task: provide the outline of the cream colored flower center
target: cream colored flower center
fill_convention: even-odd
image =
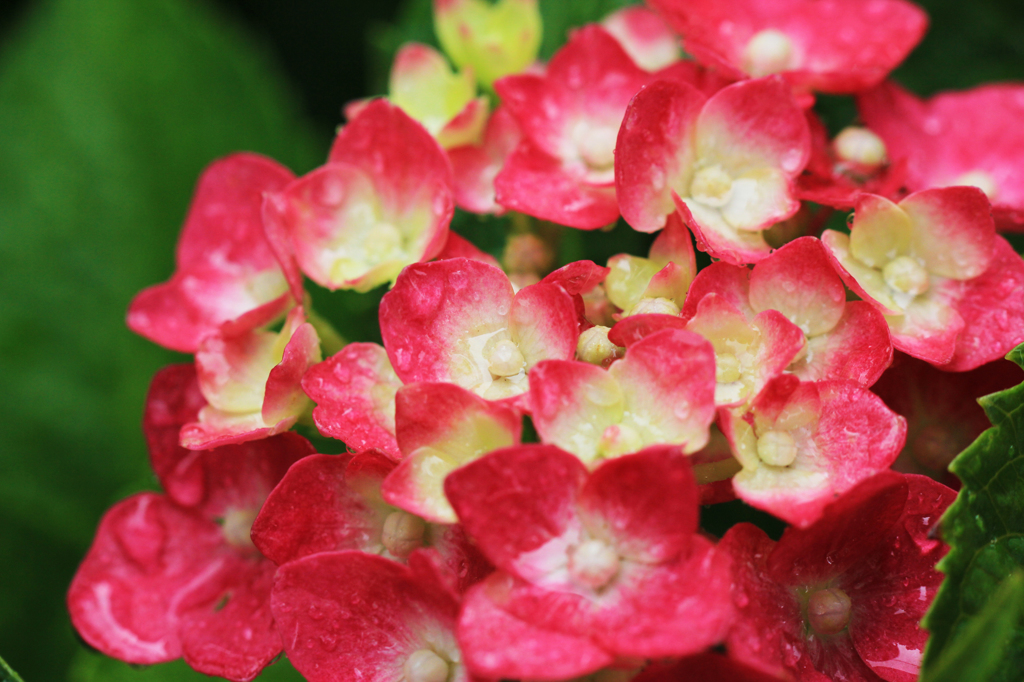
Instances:
[[[494,377],[508,377],[516,375],[525,368],[526,362],[524,357],[516,344],[508,339],[499,339],[485,351],[485,357],[488,363],[488,369]]]
[[[595,590],[599,589],[609,583],[619,571],[620,563],[619,556],[614,549],[601,540],[591,539],[583,542],[571,551],[569,559],[569,572],[578,583]]]
[[[755,78],[781,72],[791,68],[794,54],[793,43],[785,33],[775,29],[767,29],[759,32],[750,39],[743,51],[743,68],[750,75]]]
[[[601,456],[607,458],[612,458],[637,451],[643,447],[643,440],[634,427],[621,423],[608,426],[604,431],[598,443],[598,451]]]
[[[590,169],[596,171],[608,171],[614,167],[614,151],[618,128],[595,124],[585,120],[580,120],[572,128],[571,137],[581,158]]]
[[[408,557],[414,550],[422,547],[426,526],[425,520],[417,516],[398,509],[387,516],[383,526],[381,542],[391,555],[398,558]]]
[[[826,589],[818,590],[811,594],[808,603],[808,620],[813,630],[820,635],[836,635],[848,626],[851,614],[851,601],[848,595],[841,589],[833,587]]]
[[[908,256],[900,256],[885,265],[882,271],[884,282],[897,291],[915,296],[925,293],[930,285],[928,272],[915,260]]]
[[[449,675],[449,663],[429,649],[421,649],[416,651],[407,659],[403,669],[405,677],[405,682],[446,682]]]
[[[228,544],[238,549],[256,549],[251,539],[251,526],[257,514],[256,510],[244,509],[231,509],[224,515],[221,526],[223,535]]]
[[[717,164],[700,169],[695,175],[690,185],[690,195],[695,201],[710,207],[719,208],[727,204],[732,194],[733,181],[731,176]]]
[[[731,383],[740,380],[741,376],[741,370],[739,361],[736,356],[730,353],[723,353],[716,356],[716,383]]]
[[[580,335],[577,346],[577,358],[581,361],[600,366],[604,365],[607,361],[620,355],[623,350],[608,339],[609,327],[598,325],[586,330]]]
[[[792,436],[787,431],[769,430],[758,437],[756,446],[758,456],[765,464],[782,467],[788,466],[794,462],[797,452],[796,444]]]
[[[666,298],[658,297],[653,298],[641,298],[633,308],[629,311],[628,315],[651,314],[662,314],[676,316],[680,313],[680,308],[673,301]]]
[[[872,167],[883,164],[887,158],[886,146],[880,137],[866,128],[851,126],[842,130],[835,138],[833,145],[836,155],[840,160]]]

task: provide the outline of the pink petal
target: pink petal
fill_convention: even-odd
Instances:
[[[467,211],[484,214],[490,213],[499,214],[505,210],[496,202],[494,184],[495,178],[509,155],[521,140],[518,124],[504,107],[496,109],[488,121],[481,144],[462,146],[447,150],[454,174],[455,205]]]
[[[317,552],[347,549],[376,551],[383,519],[365,497],[346,483],[345,472],[352,458],[347,456],[313,455],[293,465],[268,497],[252,525],[252,540],[263,555],[278,565]],[[394,464],[376,453],[365,453],[358,456],[371,462],[379,468],[377,486]]]
[[[750,304],[755,312],[771,309],[781,312],[808,336],[816,336],[827,332],[834,328],[843,314],[846,298],[844,285],[832,267],[830,260],[821,242],[812,237],[803,237],[787,244],[756,265],[750,275]]]
[[[575,355],[579,334],[578,318],[573,300],[561,285],[543,282],[525,287],[516,294],[509,312],[509,329],[513,342],[517,345],[525,360],[527,373],[537,362],[548,359],[570,359]]]
[[[495,267],[500,267],[500,265],[494,257],[479,249],[468,240],[454,232],[450,232],[444,248],[437,256],[437,260],[442,260],[456,258],[466,258],[479,261]]]
[[[562,161],[524,140],[508,157],[494,181],[497,203],[506,209],[514,210],[545,220],[580,229],[597,229],[614,223],[620,215],[614,188],[610,183],[592,184],[579,173],[565,167]]]
[[[312,416],[321,434],[341,440],[356,451],[376,449],[396,460],[400,458],[395,432],[394,415],[394,396],[402,383],[393,370],[383,347],[368,343],[354,343],[346,346],[334,356],[311,368],[302,378],[302,388],[317,404]]]
[[[381,333],[395,372],[404,382],[429,381],[452,381],[457,383],[477,375],[476,369],[464,370],[460,364],[469,351],[467,339],[477,335],[491,333],[507,327],[508,314],[514,297],[511,283],[499,269],[466,259],[451,259],[410,266],[403,271],[392,290],[383,297],[380,307]]]
[[[127,323],[132,330],[162,345],[186,353],[195,352],[201,339],[225,323],[247,314],[253,318],[250,328],[259,326],[283,313],[290,306],[283,274],[263,232],[261,210],[263,192],[280,190],[295,177],[288,169],[269,159],[253,154],[234,154],[211,164],[200,178],[177,248],[176,272],[169,282],[146,289],[137,296],[129,309]]]
[[[586,527],[607,532],[623,557],[647,563],[665,563],[687,553],[698,526],[698,491],[690,463],[678,447],[654,446],[635,454],[606,461],[599,466],[585,483],[579,498],[580,514]]]
[[[1024,262],[1004,238],[996,237],[994,256],[988,269],[978,277],[959,284],[957,311],[964,320],[964,327],[958,336],[952,359],[942,368],[951,371],[965,371],[1002,357],[1024,340],[1024,301],[1020,294],[1024,287]]]
[[[458,606],[447,593],[420,579],[407,567],[378,556],[350,551],[313,554],[289,563],[279,569],[271,597],[271,607],[281,633],[287,655],[298,671],[310,682],[363,679],[369,682],[391,682],[402,677],[405,661],[419,649],[432,649],[449,660],[459,655],[454,636]]]
[[[559,562],[558,549],[572,539],[580,522],[576,519],[576,498],[587,477],[586,469],[575,456],[549,445],[526,445],[496,451],[461,468],[449,475],[445,483],[445,491],[461,522],[486,556],[500,569],[527,579],[538,579]]]
[[[690,287],[681,314],[682,319],[688,321],[696,315],[699,302],[709,293],[715,293],[744,314],[748,319],[752,319],[757,312],[750,306],[749,291],[750,268],[722,262],[716,262],[704,268],[698,273]]]
[[[765,241],[761,230],[747,231],[734,228],[712,212],[703,210],[697,204],[689,205],[673,191],[672,198],[683,221],[693,233],[698,249],[712,257],[733,265],[741,265],[758,262],[768,256],[772,250],[770,245]],[[798,206],[791,206],[793,213]]]
[[[629,316],[616,323],[609,333],[609,338],[614,344],[628,348],[650,335],[666,329],[674,329],[685,330],[687,322],[680,317],[661,314],[639,314]]]
[[[488,593],[489,581],[471,589],[466,595],[459,618],[458,639],[468,668],[476,674],[488,678],[564,679],[589,674],[612,663],[616,658],[585,637],[566,634],[540,628],[513,616],[496,605]]]
[[[681,59],[680,39],[675,34],[656,13],[641,6],[634,6],[621,9],[607,16],[600,24],[618,41],[637,65],[648,71],[657,71]]]
[[[143,427],[150,455],[150,463],[162,486],[172,500],[184,506],[194,506],[200,503],[205,495],[205,479],[198,452],[181,447],[179,443],[179,434],[182,426],[196,419],[201,408],[207,404],[200,391],[194,363],[166,366],[154,376],[147,394],[143,419]]]
[[[788,371],[805,381],[838,380],[852,380],[866,387],[871,386],[892,363],[893,351],[888,325],[883,315],[866,301],[850,301],[845,304],[843,314],[836,326],[826,334],[808,339],[806,356],[791,364]]]
[[[639,92],[630,103],[618,135],[616,146],[615,181],[619,207],[625,220],[634,228],[643,232],[654,232],[665,226],[667,216],[676,211],[671,191],[687,192],[692,174],[692,165],[695,160],[692,140],[698,116],[706,100],[705,96],[687,84],[665,81],[656,81]]]
[[[989,267],[994,246],[995,233],[988,200],[979,189],[972,187],[948,187],[917,192],[903,199],[899,205],[909,216],[915,227],[911,247],[914,255],[922,260],[928,272],[943,277],[965,280],[977,277]]]

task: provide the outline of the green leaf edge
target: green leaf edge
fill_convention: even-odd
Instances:
[[[20,676],[12,669],[10,667],[2,657],[0,657],[0,678],[0,682],[24,682]]]
[[[947,570],[956,548],[950,540],[950,550],[935,568],[944,572],[946,576],[922,622],[922,627],[931,633],[923,655],[920,679],[926,682],[936,682],[936,675],[945,675],[944,670],[948,659],[952,659],[951,650],[955,653],[972,651],[972,647],[960,644],[971,636],[976,659],[990,662],[983,677],[973,677],[969,679],[987,679],[996,672],[1006,645],[994,649],[998,655],[993,656],[991,647],[977,646],[979,642],[988,641],[989,637],[974,639],[976,623],[987,617],[991,618],[989,611],[994,602],[992,594],[982,611],[973,616],[957,637],[950,642],[954,623],[940,623],[936,607],[944,602],[950,592],[962,592],[963,576],[957,576],[955,582]],[[996,436],[1006,420],[1018,409],[1024,410],[1024,383],[977,399],[992,425],[954,459],[948,469],[960,477],[964,484],[955,501],[945,512],[940,522],[940,530],[963,512],[968,514],[970,501],[964,493],[970,489],[965,477],[980,456],[973,454],[979,450],[984,451]],[[1024,368],[1024,344],[1020,344],[1006,355],[1006,359]],[[1001,594],[1006,584],[1020,576],[1023,565],[1000,583],[1000,588],[992,592]],[[1024,603],[1024,594],[1020,594],[1013,608],[1017,611]],[[936,634],[940,625],[946,628],[941,637]],[[1017,619],[1012,619],[1007,627],[1013,628]]]
[[[965,680],[987,680],[997,668],[1024,606],[1024,571],[1017,571],[1001,583],[997,591],[990,596],[982,612],[973,618],[960,637],[945,648],[934,667],[921,677],[922,682],[961,682]]]

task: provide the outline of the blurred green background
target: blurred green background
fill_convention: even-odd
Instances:
[[[217,0],[39,0],[4,3],[0,16],[0,405],[0,654],[28,681],[151,680],[205,679],[178,663],[138,670],[93,654],[78,642],[64,610],[64,592],[105,508],[134,491],[157,486],[148,466],[140,426],[142,402],[150,378],[161,365],[184,359],[132,335],[124,326],[124,313],[134,293],[171,275],[174,245],[197,175],[211,160],[237,149],[267,153],[301,174],[323,161],[345,101],[380,91],[392,50],[405,39],[432,40],[428,0],[331,1]],[[930,0],[922,3],[932,16],[932,31],[896,76],[920,94],[1002,80],[1024,80],[1024,2]],[[566,27],[626,3],[621,0],[541,0],[547,22],[544,51],[548,55],[562,41]],[[339,296],[332,312],[339,330],[351,338],[372,338],[373,298]],[[832,125],[841,125],[854,115],[849,99],[831,97],[824,103]],[[271,667],[262,679],[298,679],[285,662]],[[346,325],[347,312],[363,326]]]

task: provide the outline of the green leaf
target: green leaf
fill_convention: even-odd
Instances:
[[[33,3],[17,30],[5,37],[0,58],[0,246],[0,375],[3,379],[2,456],[0,460],[0,546],[0,640],[15,666],[31,680],[61,680],[78,645],[69,624],[63,595],[106,507],[135,490],[155,487],[140,427],[143,399],[151,376],[162,365],[182,358],[128,332],[123,321],[129,301],[142,288],[167,279],[173,269],[174,246],[199,172],[213,159],[239,149],[260,151],[304,172],[323,157],[269,58],[232,24],[195,0],[52,0]]]
[[[961,479],[963,486],[956,500],[943,517],[941,523],[942,538],[950,545],[950,552],[937,564],[946,576],[922,625],[932,633],[924,654],[923,671],[926,676],[937,669],[944,652],[958,648],[962,639],[970,636],[973,618],[981,612],[997,589],[1010,575],[1024,567],[1024,389],[1022,385],[979,399],[993,425],[953,461],[950,468]],[[1012,626],[1011,642],[997,668],[986,679],[992,682],[1018,682],[1024,666],[1024,627],[1019,621]],[[1024,364],[1024,346],[1020,346],[1007,356],[1018,364]],[[1002,644],[994,641],[989,646]]]
[[[75,658],[68,676],[68,682],[210,682],[215,679],[191,669],[181,660],[149,666],[134,666],[91,652],[82,650]],[[283,657],[266,668],[259,677],[260,682],[302,682],[303,678],[291,665],[287,658]]]
[[[12,670],[2,658],[0,658],[0,682],[23,682],[22,678],[13,670]]]
[[[1013,636],[1014,627],[1018,625],[1024,605],[1024,572],[1018,571],[1002,583],[999,588],[988,600],[983,611],[969,622],[961,634],[943,653],[934,667],[922,677],[923,682],[960,682],[964,680],[989,680],[996,671]]]

